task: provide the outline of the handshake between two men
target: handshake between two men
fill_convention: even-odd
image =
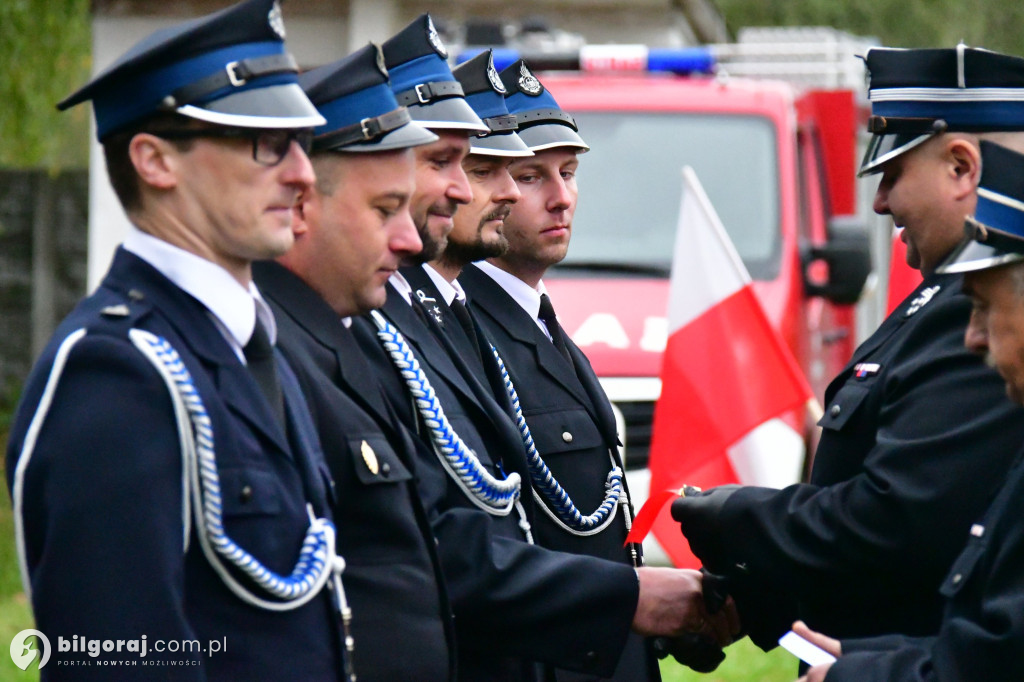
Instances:
[[[636,568],[640,587],[638,603],[632,626],[634,631],[645,636],[655,637],[654,647],[660,659],[671,655],[679,662],[699,672],[710,672],[716,668],[726,656],[722,650],[740,635],[740,622],[733,600],[719,591],[713,577],[695,570],[651,567]]]

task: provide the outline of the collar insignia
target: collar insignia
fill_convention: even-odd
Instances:
[[[444,327],[444,321],[441,310],[436,303],[437,299],[429,296],[421,289],[416,289],[415,294],[421,304],[426,311],[434,320],[439,326]]]
[[[941,285],[937,285],[923,289],[918,296],[912,300],[905,314],[905,318],[914,314],[931,301],[941,288]]]

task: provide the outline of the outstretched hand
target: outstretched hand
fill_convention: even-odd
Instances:
[[[802,621],[795,621],[792,628],[794,632],[838,658],[842,655],[842,649],[840,641],[812,630]],[[823,682],[833,664],[829,663],[812,667],[796,682]]]

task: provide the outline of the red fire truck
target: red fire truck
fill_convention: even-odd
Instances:
[[[823,88],[782,81],[731,76],[748,64],[764,70],[766,63],[739,45],[714,49],[652,50],[638,46],[586,47],[576,54],[522,53],[563,108],[573,114],[592,151],[582,157],[578,173],[579,199],[568,257],[544,277],[565,328],[590,359],[618,413],[635,504],[647,494],[646,465],[654,405],[660,393],[661,356],[667,337],[668,280],[681,198],[681,168],[693,167],[754,281],[754,289],[768,317],[793,352],[818,397],[851,355],[856,341],[854,306],[870,272],[870,242],[865,226],[859,222],[856,170],[858,130],[862,128],[863,71],[858,62],[859,82]],[[761,432],[757,446],[768,444],[778,456],[779,470],[754,482],[784,485],[797,479],[815,432],[813,418],[801,411],[781,416]],[[820,60],[788,61],[790,71],[806,72]],[[511,62],[514,55],[496,51],[495,62]],[[732,63],[721,66],[715,57],[731,52]],[[810,53],[809,40],[797,52]]]

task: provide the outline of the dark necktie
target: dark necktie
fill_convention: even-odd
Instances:
[[[551,337],[552,342],[558,351],[572,364],[572,360],[563,336],[562,330],[559,324],[549,296],[546,294],[541,294],[540,301],[540,307],[538,316],[547,329]]]
[[[283,427],[285,423],[283,395],[275,363],[273,348],[265,329],[257,317],[252,336],[243,350],[248,370],[256,382],[271,407],[272,412]]]
[[[478,335],[477,335],[474,323],[464,303],[456,297],[449,306],[455,316],[470,342],[475,352],[478,359],[482,359]]]

